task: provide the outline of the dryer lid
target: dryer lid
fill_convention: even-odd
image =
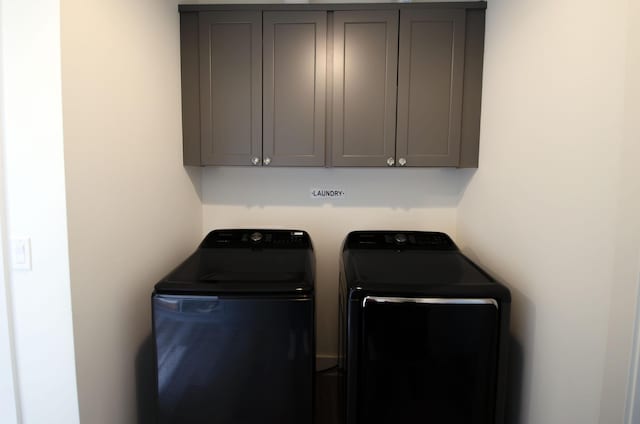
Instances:
[[[445,233],[409,231],[378,231],[368,232],[360,231],[350,233],[345,241],[342,257],[346,283],[350,290],[358,291],[361,296],[371,293],[381,294],[418,295],[457,297],[461,296],[488,297],[505,300],[511,299],[508,289],[496,281],[460,252],[452,240]]]

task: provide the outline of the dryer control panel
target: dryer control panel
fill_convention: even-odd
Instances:
[[[411,231],[407,232],[381,231],[357,231],[349,234],[344,245],[351,249],[404,249],[427,250],[457,250],[456,245],[447,234],[440,232],[429,232]]]

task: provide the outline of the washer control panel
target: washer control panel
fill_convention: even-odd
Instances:
[[[199,248],[223,248],[227,247],[246,248],[311,248],[311,242],[309,236],[305,231],[295,230],[252,229],[232,229],[228,230],[215,230],[210,232],[201,244]]]

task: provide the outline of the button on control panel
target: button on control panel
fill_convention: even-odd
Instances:
[[[394,240],[397,244],[405,244],[407,241],[407,237],[406,235],[402,233],[399,233],[395,235]]]

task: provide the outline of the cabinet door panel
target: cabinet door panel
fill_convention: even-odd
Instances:
[[[406,159],[406,166],[457,166],[459,162],[465,39],[465,10],[401,10],[398,94],[398,110],[397,157]]]
[[[395,132],[398,26],[398,10],[379,11],[335,12],[334,28],[333,127],[333,142],[332,157],[334,166],[387,166],[387,159],[395,157]]]
[[[263,22],[263,69],[264,75],[263,108],[264,117],[263,126],[263,151],[265,159],[269,157],[271,166],[323,166],[325,161],[324,147],[325,143],[326,51],[326,12],[310,12],[265,12]]]
[[[251,165],[252,157],[261,157],[261,96],[262,92],[261,59],[261,11],[248,11],[246,12],[213,12],[201,13],[199,24],[200,31],[201,125],[202,161],[204,165]]]

